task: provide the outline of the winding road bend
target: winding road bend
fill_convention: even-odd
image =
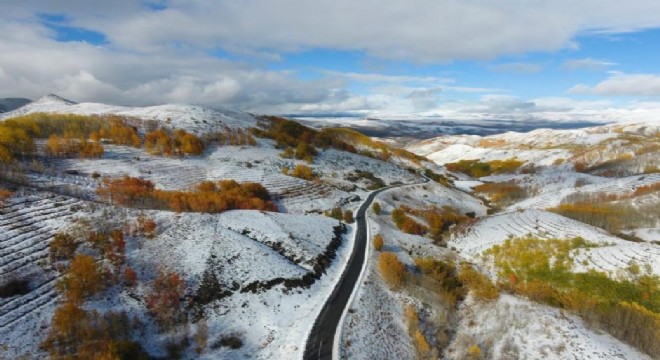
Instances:
[[[423,177],[423,181],[413,184],[404,184],[383,188],[370,193],[358,210],[355,218],[357,225],[353,250],[347,264],[339,281],[326,301],[315,322],[304,349],[303,359],[309,360],[332,359],[334,337],[344,310],[357,284],[365,260],[368,241],[367,236],[367,229],[366,212],[377,195],[382,192],[397,187],[422,184],[428,182],[428,178]]]

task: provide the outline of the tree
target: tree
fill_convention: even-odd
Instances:
[[[379,268],[381,273],[383,277],[386,281],[393,289],[397,289],[401,287],[404,283],[405,271],[405,265],[399,261],[397,255],[392,252],[384,252],[380,254],[379,263]]]
[[[170,329],[175,325],[182,321],[184,314],[181,308],[181,300],[185,291],[185,285],[183,281],[177,273],[171,272],[160,271],[152,286],[152,290],[147,297],[147,307],[151,313],[156,319],[161,328],[166,330]]]
[[[4,204],[13,194],[11,191],[5,189],[1,189],[0,187],[0,205]]]
[[[77,304],[86,298],[97,293],[103,289],[105,285],[104,280],[104,274],[102,270],[97,264],[92,256],[81,254],[77,254],[71,262],[67,273],[58,285],[64,292],[67,300]]]
[[[376,215],[380,215],[381,211],[381,207],[379,203],[378,202],[374,202],[372,206],[372,209]]]
[[[347,223],[353,223],[354,221],[353,212],[350,210],[345,210],[343,214],[343,221]]]
[[[49,246],[50,259],[52,263],[63,260],[70,260],[73,256],[79,244],[74,237],[69,234],[65,233],[57,233],[54,237]]]
[[[123,274],[124,282],[127,286],[132,287],[134,287],[137,283],[137,273],[130,267],[126,267],[124,270]]]
[[[207,346],[208,340],[208,326],[205,318],[201,318],[197,323],[197,332],[195,335],[196,346],[195,351],[199,354],[203,353]]]
[[[382,250],[384,243],[384,239],[382,235],[381,234],[377,234],[373,239],[373,245],[375,249],[375,250],[380,251]]]

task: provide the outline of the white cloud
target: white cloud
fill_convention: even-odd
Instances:
[[[656,0],[638,0],[627,3],[611,0],[556,1],[521,5],[520,0],[422,0],[415,2],[388,0],[379,1],[265,0],[240,1],[170,0],[166,10],[154,12],[143,6],[144,2],[129,0],[107,1],[23,0],[1,2],[0,27],[0,96],[21,96],[34,98],[53,92],[77,101],[96,101],[133,105],[143,105],[173,102],[220,104],[256,112],[345,111],[385,111],[400,112],[452,110],[455,103],[441,103],[447,93],[495,93],[503,91],[484,87],[467,87],[441,76],[409,76],[367,73],[323,73],[320,79],[302,81],[296,72],[264,69],[262,61],[277,59],[289,52],[316,48],[353,51],[375,58],[438,63],[463,59],[491,59],[499,56],[574,47],[575,36],[590,31],[611,32],[636,30],[660,26],[660,3]],[[63,14],[72,25],[100,32],[107,36],[108,42],[100,47],[78,42],[61,43],[54,40],[56,33],[39,22],[38,13]],[[456,111],[479,107],[490,113],[530,113],[546,106],[535,100],[485,97]],[[220,59],[211,55],[218,49],[250,58],[250,63]],[[613,92],[605,83],[623,80],[614,76],[593,88],[584,84],[573,91]],[[353,94],[346,90],[349,82],[360,82],[374,88],[370,94]],[[510,71],[535,72],[542,68],[534,64],[504,64]],[[652,74],[643,87],[641,94],[657,94]]]
[[[583,59],[571,59],[564,62],[563,67],[568,70],[582,70],[580,69],[589,70],[603,70],[609,67],[617,65],[616,63],[604,60],[595,59],[591,58],[585,58]]]
[[[140,2],[127,0],[107,1],[24,0],[3,4],[3,17],[26,17],[37,12],[69,14],[75,25],[106,33],[113,46],[144,52],[168,49],[182,45],[186,48],[222,48],[232,51],[258,52],[265,55],[309,48],[319,48],[361,51],[376,57],[417,61],[449,61],[459,59],[488,59],[503,55],[539,51],[550,51],[575,46],[572,38],[583,32],[607,32],[628,31],[660,26],[660,2],[653,0],[637,0],[625,3],[614,0],[583,0],[578,2],[566,0],[529,4],[514,0],[489,1],[420,0],[412,4],[404,0],[363,1],[341,0],[329,1],[265,0],[241,1],[171,0],[167,9],[155,12],[140,6]]]
[[[538,64],[517,62],[515,63],[507,63],[495,65],[490,68],[496,71],[518,73],[525,74],[529,74],[541,72],[544,68]]]
[[[569,89],[569,93],[578,94],[591,94],[609,96],[660,96],[660,74],[629,74],[614,72],[609,78],[595,85],[591,86],[583,84],[579,84]]]

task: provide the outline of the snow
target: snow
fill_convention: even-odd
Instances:
[[[473,344],[479,345],[485,358],[502,359],[555,359],[559,360],[570,359],[591,359],[595,360],[610,359],[651,359],[645,355],[605,333],[597,332],[588,327],[580,318],[557,309],[535,303],[531,301],[506,294],[502,294],[495,302],[483,304],[475,302],[470,298],[462,304],[459,310],[460,323],[457,329],[457,338],[445,352],[445,359],[463,359],[467,357],[466,350]]]
[[[127,237],[127,264],[138,271],[140,283],[133,293],[139,297],[144,296],[156,269],[169,269],[182,275],[190,291],[195,291],[204,272],[210,268],[214,269],[223,288],[230,289],[236,283],[241,288],[253,282],[263,283],[276,278],[299,278],[310,271],[313,259],[324,252],[335,234],[336,220],[319,216],[294,215],[243,210],[219,214],[177,213],[161,211],[144,211],[158,223],[158,235],[154,240],[131,236]],[[29,348],[34,356],[39,356],[38,345],[44,338],[48,322],[57,303],[57,294],[53,288],[57,275],[49,266],[42,268],[37,260],[47,256],[47,245],[57,229],[68,227],[74,215],[98,223],[100,219],[116,226],[135,219],[139,211],[113,208],[56,195],[46,196],[44,192],[27,192],[11,199],[0,211],[1,249],[12,256],[2,256],[1,272],[14,271],[31,278],[33,289],[29,294],[0,300],[0,336],[8,347],[3,356],[17,357]],[[352,243],[344,236],[336,258],[323,276],[309,288],[294,288],[287,290],[281,285],[255,292],[234,290],[232,295],[214,303],[205,309],[210,331],[210,343],[217,340],[220,334],[236,333],[241,335],[245,346],[235,352],[224,348],[208,351],[202,358],[248,356],[254,358],[272,358],[293,359],[298,357],[307,331],[339,276]],[[162,356],[162,339],[147,316],[144,301],[136,301],[127,288],[119,292],[110,288],[109,293],[117,296],[91,298],[88,307],[106,310],[124,310],[146,321],[151,330],[141,341],[153,354]],[[23,238],[31,239],[30,255],[24,250],[17,252],[13,244],[23,244]],[[15,231],[27,234],[20,238]],[[20,224],[20,230],[11,230]]]
[[[624,195],[630,193],[639,187],[660,182],[660,173],[644,175],[637,175],[628,177],[611,179],[605,179],[601,178],[598,183],[585,185],[580,187],[573,186],[559,189],[551,189],[539,195],[528,198],[510,206],[509,209],[546,208],[555,207],[559,205],[563,199],[572,194],[579,193],[598,193]]]
[[[613,236],[601,229],[575,221],[553,213],[532,209],[521,211],[510,211],[480,219],[474,223],[458,229],[451,237],[448,243],[449,247],[456,250],[460,255],[477,263],[483,262],[479,256],[482,252],[511,238],[522,237],[530,235],[544,239],[570,239],[579,237],[601,246],[594,248],[576,250],[572,253],[574,260],[574,271],[581,272],[592,270],[602,271],[609,274],[613,277],[625,277],[629,275],[626,271],[631,264],[636,263],[642,268],[649,268],[649,274],[660,275],[660,249],[652,244],[630,242]]]
[[[17,109],[0,115],[0,120],[22,115],[41,112],[50,113],[61,113],[83,115],[105,115],[110,114],[137,118],[145,120],[154,120],[159,122],[163,125],[186,130],[198,134],[222,131],[228,128],[243,129],[255,126],[257,121],[255,117],[248,113],[217,107],[212,108],[192,105],[178,104],[173,104],[145,107],[130,107],[109,105],[97,103],[76,103],[59,97],[55,95],[48,95],[40,99]]]

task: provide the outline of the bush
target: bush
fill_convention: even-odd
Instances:
[[[372,206],[372,209],[376,215],[380,215],[381,213],[381,207],[379,203],[378,202],[374,202]]]
[[[380,234],[378,234],[374,236],[373,241],[373,245],[375,250],[380,251],[382,250],[384,243],[384,239],[382,235]]]
[[[64,294],[66,299],[73,303],[79,304],[86,298],[95,294],[102,290],[105,286],[105,274],[96,262],[94,258],[88,255],[81,254],[77,254],[73,259],[65,276],[58,283],[58,287]]]
[[[475,299],[479,301],[491,301],[499,298],[499,291],[486,276],[475,270],[467,263],[463,263],[460,268],[459,277],[460,281],[468,286],[468,287],[472,292]]]
[[[351,210],[345,210],[343,214],[343,221],[347,223],[352,223],[354,222],[353,213]]]
[[[487,176],[494,174],[513,173],[525,163],[514,158],[515,159],[499,160],[495,160],[488,162],[481,162],[477,160],[463,160],[453,163],[446,163],[445,166],[449,171],[460,172],[476,178]]]
[[[397,255],[391,252],[382,252],[379,258],[379,268],[381,273],[383,277],[386,281],[393,289],[397,289],[401,287],[404,283],[405,272],[405,268],[404,264],[399,261]]]
[[[149,311],[156,319],[160,327],[165,330],[170,329],[184,320],[184,314],[182,310],[180,300],[183,296],[185,291],[185,284],[178,274],[171,272],[166,272],[160,271],[153,283],[151,291],[147,296],[147,307]]]
[[[299,164],[297,165],[296,165],[291,174],[291,176],[310,181],[314,180],[316,177],[313,172],[311,168],[305,165]]]
[[[518,185],[513,183],[485,183],[474,187],[474,192],[487,195],[491,201],[496,203],[501,206],[506,205],[518,200],[524,199],[527,195],[527,191]]]
[[[13,194],[11,191],[5,189],[1,189],[0,187],[0,205],[4,204]]]
[[[243,342],[241,338],[236,334],[228,334],[230,335],[225,335],[221,336],[219,343],[219,345],[223,347],[227,347],[231,349],[238,349],[242,347],[243,346]]]
[[[327,216],[333,218],[340,221],[342,220],[343,216],[341,208],[337,207],[336,207],[328,211],[326,209],[325,214]]]
[[[482,358],[482,354],[481,350],[479,346],[475,344],[472,344],[468,349],[467,354],[470,359],[477,360]]]
[[[65,233],[57,233],[52,240],[49,245],[49,249],[50,259],[52,263],[57,261],[68,260],[72,259],[79,244],[79,243],[72,235]]]
[[[0,298],[4,298],[22,295],[24,295],[30,292],[30,281],[23,279],[10,278],[2,281],[4,282],[0,286]]]

